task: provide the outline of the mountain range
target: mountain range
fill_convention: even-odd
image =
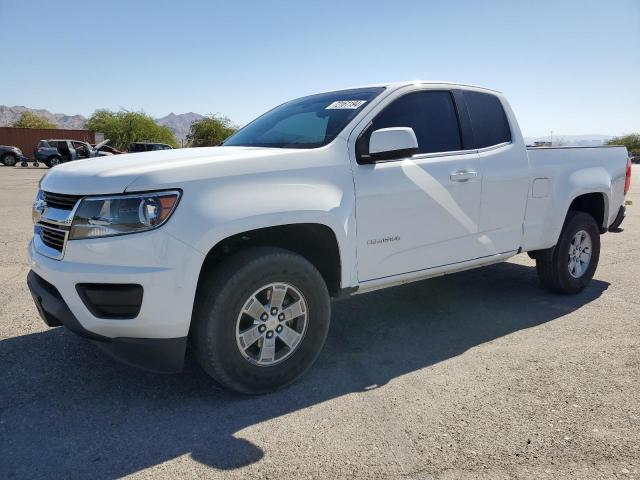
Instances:
[[[0,105],[0,126],[9,126],[19,119],[22,114],[26,112],[30,112],[45,118],[59,127],[65,129],[82,129],[86,123],[87,119],[80,115],[68,115],[60,113],[52,113],[44,109],[33,109],[22,106],[17,106],[11,107]]]
[[[11,107],[0,104],[0,126],[9,126],[16,122],[24,112],[30,112],[45,118],[62,129],[84,129],[88,118],[81,115],[69,115],[61,113],[52,113],[44,109],[33,109],[22,106],[15,106]],[[163,117],[154,119],[160,125],[167,126],[171,129],[178,140],[184,139],[188,133],[192,122],[204,118],[204,116],[196,113],[190,112],[182,114],[174,114],[173,112]]]

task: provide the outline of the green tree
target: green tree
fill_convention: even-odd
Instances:
[[[629,152],[636,152],[640,151],[640,134],[630,134],[623,136],[619,137],[615,137],[611,139],[606,143],[609,145],[624,145]]]
[[[190,127],[190,132],[187,136],[187,140],[190,146],[197,147],[210,146],[214,146],[219,144],[235,132],[236,130],[232,125],[230,120],[226,117],[215,114],[212,114],[200,120],[193,122]]]
[[[87,122],[87,128],[94,131],[103,133],[106,138],[110,139],[110,145],[119,149],[127,149],[130,143],[134,142],[143,141],[165,143],[176,147],[177,143],[174,135],[169,127],[158,125],[152,117],[142,112],[133,112],[125,110],[121,110],[116,112],[105,109],[95,110]]]
[[[24,112],[17,121],[13,123],[12,127],[22,128],[45,129],[53,129],[58,127],[49,121],[45,118],[31,112]]]

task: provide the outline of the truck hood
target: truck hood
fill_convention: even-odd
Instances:
[[[145,152],[93,158],[74,161],[62,164],[51,169],[42,180],[41,188],[47,191],[77,195],[106,194],[149,190],[155,188],[173,188],[190,181],[248,173],[256,173],[285,168],[291,155],[304,155],[312,152],[308,150],[282,149],[247,147],[203,147]]]

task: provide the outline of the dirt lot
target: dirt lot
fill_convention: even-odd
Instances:
[[[640,168],[636,166],[630,199],[634,201],[621,234],[604,234],[600,266],[592,283],[581,295],[569,297],[550,294],[539,287],[532,261],[523,254],[507,263],[358,297],[334,304],[331,331],[323,353],[311,372],[287,390],[263,397],[247,398],[216,390],[191,359],[182,375],[164,376],[145,373],[115,363],[92,345],[61,328],[49,330],[39,318],[24,283],[27,272],[26,247],[31,233],[30,206],[43,170],[0,167],[0,478],[111,478],[129,475],[141,478],[389,478],[428,479],[477,478],[640,478]]]

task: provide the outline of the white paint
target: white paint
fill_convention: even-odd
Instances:
[[[358,287],[366,291],[505,260],[516,252],[546,248],[555,244],[571,201],[582,193],[599,192],[606,197],[606,226],[611,223],[624,199],[626,152],[624,148],[526,149],[513,113],[502,95],[495,91],[441,82],[408,82],[386,85],[386,91],[365,106],[335,140],[325,147],[310,150],[231,147],[199,148],[158,151],[74,161],[53,168],[42,181],[42,188],[51,192],[86,195],[173,189],[184,191],[176,211],[166,224],[154,231],[108,238],[68,241],[63,260],[56,261],[29,249],[33,270],[56,286],[84,328],[106,336],[170,338],[187,335],[199,272],[207,252],[226,237],[261,227],[299,223],[318,223],[332,229],[339,244],[342,287]],[[512,143],[488,149],[415,155],[411,158],[360,166],[355,159],[355,142],[364,127],[393,100],[406,93],[421,90],[456,88],[479,90],[499,95],[512,128]],[[74,288],[80,282],[141,283],[145,289],[142,310],[136,319],[123,321],[98,320],[84,307]],[[407,130],[395,129],[393,141],[380,135],[380,148],[414,145]]]
[[[414,132],[411,128],[405,127],[382,128],[372,132],[369,142],[369,153],[374,154],[382,152],[390,152],[399,150],[418,149],[418,143]]]

